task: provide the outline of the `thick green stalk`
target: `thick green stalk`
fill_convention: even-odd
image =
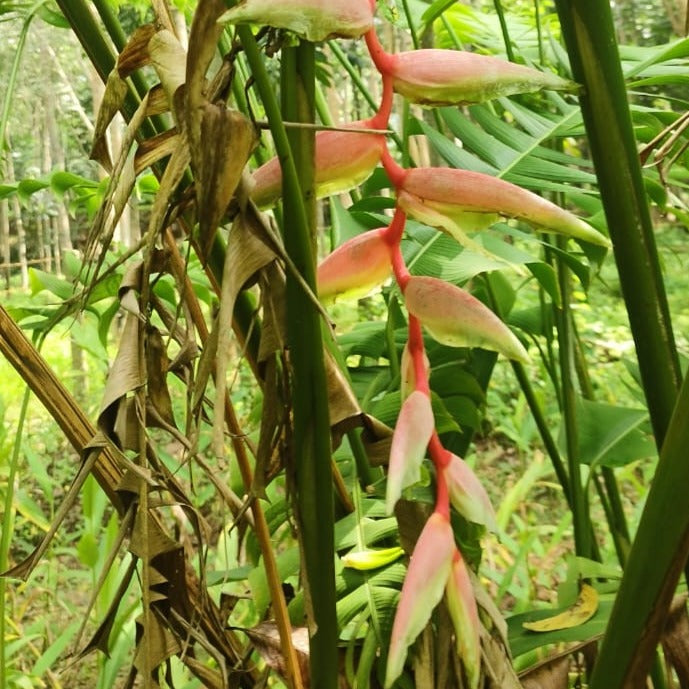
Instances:
[[[334,510],[332,477],[329,459],[331,455],[328,401],[320,316],[300,283],[288,271],[286,285],[287,335],[292,373],[293,436],[292,446],[297,492],[297,506],[310,617],[310,685],[322,689],[336,689],[338,684],[337,659],[338,628],[337,624],[334,561]],[[284,152],[276,145],[283,168],[283,234],[286,251],[311,288],[315,291],[315,236],[316,222],[314,185],[315,167],[315,137],[312,128],[293,128],[287,134],[289,150]],[[297,48],[283,48],[281,66],[282,119],[294,122],[314,123],[315,119],[315,50],[313,44],[302,41]]]
[[[681,377],[670,317],[628,105],[625,84],[615,40],[615,32],[609,3],[605,0],[557,0],[556,4],[575,79],[583,85],[580,102],[617,264],[622,290],[636,347],[642,380],[657,445],[661,446],[674,406]]]
[[[658,466],[629,556],[621,586],[617,596],[591,681],[591,689],[608,689],[622,687],[632,689],[644,687],[655,649],[663,629],[666,615],[684,565],[689,555],[689,501],[685,498],[689,492],[689,423],[689,376],[682,386],[676,409],[668,427]]]

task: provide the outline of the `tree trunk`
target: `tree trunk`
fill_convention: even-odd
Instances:
[[[60,170],[66,170],[65,157],[57,121],[57,110],[58,106],[53,88],[46,88],[44,92],[44,122],[45,126],[43,164],[44,173],[48,174],[55,169]],[[61,262],[60,257],[67,251],[71,251],[73,247],[71,237],[69,216],[63,199],[59,198],[56,202],[57,215],[52,223],[53,227],[48,245],[54,247],[54,254],[56,258],[56,268],[60,273],[64,273],[64,267]],[[50,57],[46,51],[46,60]]]
[[[29,287],[27,258],[26,231],[23,222],[18,196],[15,193],[11,198],[11,203],[13,217],[14,215],[17,238],[18,260],[20,265],[21,279],[21,286],[25,289]],[[12,185],[15,181],[14,166],[10,150],[5,157],[6,165],[6,171],[8,182]]]

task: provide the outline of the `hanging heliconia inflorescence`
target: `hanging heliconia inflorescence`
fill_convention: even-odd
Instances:
[[[419,481],[421,465],[428,453],[435,469],[435,508],[423,529],[412,554],[395,616],[387,658],[385,687],[389,688],[402,673],[408,649],[429,621],[433,610],[445,594],[468,687],[477,688],[481,677],[480,623],[469,572],[457,546],[450,521],[450,505],[470,521],[495,531],[495,515],[485,490],[466,462],[444,448],[436,431],[429,384],[429,364],[424,348],[422,329],[438,342],[449,346],[486,348],[523,363],[529,356],[520,341],[493,312],[465,290],[436,278],[410,275],[400,249],[407,216],[447,233],[466,246],[477,247],[466,234],[489,226],[500,218],[516,218],[538,228],[607,247],[609,241],[586,222],[539,196],[503,180],[475,172],[445,168],[402,169],[391,156],[384,135],[357,130],[387,130],[394,92],[419,105],[458,105],[544,89],[571,90],[572,83],[557,76],[495,58],[454,50],[420,50],[389,55],[380,45],[373,26],[375,0],[242,0],[221,19],[228,22],[252,22],[289,30],[309,40],[364,36],[371,58],[382,79],[383,94],[379,110],[371,119],[342,125],[339,131],[320,131],[316,136],[315,190],[319,197],[349,190],[365,181],[378,165],[382,164],[396,192],[396,207],[389,226],[368,231],[341,245],[318,266],[318,292],[324,302],[343,295],[364,294],[393,275],[403,296],[409,316],[408,339],[401,362],[402,406],[392,438],[387,480],[386,507],[391,514],[404,489]],[[259,207],[268,207],[280,198],[282,181],[279,160],[273,159],[254,172],[252,197]]]

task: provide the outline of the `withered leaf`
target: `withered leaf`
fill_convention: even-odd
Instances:
[[[137,69],[144,67],[150,63],[150,56],[148,48],[149,42],[156,32],[156,27],[152,24],[146,24],[136,28],[126,45],[118,57],[117,68],[120,78],[125,79],[129,76]]]
[[[163,339],[158,329],[149,325],[147,329],[146,361],[147,375],[147,402],[151,404],[166,423],[174,427],[175,423],[171,398],[167,384],[167,377],[169,361]],[[147,415],[147,424],[150,421]],[[150,423],[155,422],[151,418]]]
[[[108,610],[100,624],[84,648],[78,653],[77,658],[83,658],[93,651],[99,650],[109,657],[109,638],[112,628],[117,616],[117,612],[121,603],[130,584],[136,568],[136,559],[132,558],[126,571],[120,580],[116,591],[110,603]]]
[[[550,661],[540,665],[535,669],[527,674],[520,677],[521,683],[523,689],[567,689],[569,686],[569,674],[570,660],[569,656],[561,656],[555,658]]]
[[[218,226],[236,190],[247,162],[257,142],[255,127],[248,118],[238,111],[226,108],[223,104],[205,103],[187,115],[198,120],[188,130],[192,169],[194,173],[199,225],[199,242],[203,255],[207,256]]]
[[[90,158],[96,161],[109,173],[112,169],[112,163],[107,142],[107,128],[116,114],[123,106],[128,89],[127,83],[122,78],[115,68],[108,77],[104,94],[96,122],[93,142],[90,154]]]
[[[174,152],[181,142],[176,128],[172,128],[167,131],[145,140],[138,147],[134,159],[134,170],[136,175]]]
[[[286,668],[280,640],[280,635],[275,622],[264,622],[252,628],[243,630],[248,636],[267,665],[284,677],[286,672]],[[297,655],[297,659],[305,687],[308,687],[309,667],[309,636],[307,627],[297,627],[292,629],[292,642]]]
[[[171,104],[178,88],[185,82],[186,62],[186,52],[175,35],[168,30],[164,29],[155,33],[150,39],[148,45],[151,61],[169,101]]]
[[[108,376],[98,419],[99,426],[108,437],[117,441],[115,428],[120,402],[143,384],[139,368],[139,331],[140,323],[138,318],[129,312],[126,317],[125,323],[120,341],[119,349]]]
[[[84,458],[74,479],[58,508],[48,530],[44,535],[39,544],[26,558],[10,569],[0,574],[4,577],[16,577],[26,581],[33,570],[45,553],[51,541],[65,517],[77,500],[80,490],[93,467],[100,452],[100,448],[87,449],[84,454]]]

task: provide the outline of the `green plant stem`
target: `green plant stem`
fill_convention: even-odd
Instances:
[[[526,400],[539,432],[541,439],[552,464],[559,483],[562,488],[570,509],[572,509],[571,498],[571,491],[567,471],[549,427],[535,393],[527,372],[523,364],[513,361],[512,367]]]
[[[657,446],[661,447],[673,410],[681,379],[681,375],[671,322],[628,104],[625,83],[615,40],[615,30],[609,4],[600,0],[555,0],[575,80],[582,84],[580,102],[616,261],[622,290],[636,347],[641,375]]]
[[[329,459],[331,455],[329,413],[320,316],[299,282],[288,271],[286,284],[287,338],[290,353],[293,420],[292,450],[296,479],[297,507],[310,621],[310,685],[324,689],[337,689],[337,627],[334,560],[334,508],[332,478]],[[315,122],[315,50],[313,44],[303,41],[295,48],[283,48],[281,66],[282,119],[272,120],[268,113],[283,171],[283,234],[286,251],[311,288],[315,291],[315,131],[308,129],[291,129],[286,133],[287,147],[283,146],[284,120],[311,123]]]
[[[0,154],[4,155],[7,126],[19,69],[28,32],[32,21],[38,8],[43,5],[45,0],[42,0],[33,6],[24,19],[15,50],[7,82],[1,111],[0,112]]]
[[[664,627],[665,618],[683,568],[689,554],[689,501],[685,498],[689,492],[689,454],[686,449],[689,445],[689,377],[685,377],[677,405],[669,425],[656,472],[630,553],[622,582],[611,615],[591,681],[591,689],[608,689],[612,687],[644,687],[646,675],[652,663],[655,649]]]
[[[16,426],[14,430],[15,435],[6,483],[7,487],[5,496],[2,523],[2,531],[0,535],[0,572],[4,572],[8,569],[9,561],[9,552],[12,535],[12,527],[15,513],[14,506],[14,489],[15,479],[19,463],[24,424],[26,418],[30,396],[30,388],[26,386]],[[5,604],[6,592],[6,577],[0,577],[0,689],[7,689],[7,671],[5,614],[7,609]]]
[[[578,556],[592,558],[591,524],[589,518],[587,496],[581,478],[581,469],[578,459],[578,433],[576,411],[576,391],[573,374],[574,368],[574,341],[572,331],[572,317],[570,308],[571,288],[571,280],[569,269],[563,261],[558,259],[557,264],[558,281],[562,298],[562,308],[556,313],[561,385],[561,407],[564,426],[572,513],[574,529],[575,549]],[[566,240],[558,236],[558,245],[564,249]]]
[[[507,57],[510,62],[514,62],[514,54],[504,13],[502,6],[501,0],[492,0],[499,20]]]
[[[592,470],[596,479],[599,472],[602,476],[603,483],[595,479],[595,484],[600,498],[605,507],[606,515],[620,565],[624,567],[630,547],[630,535],[614,470],[610,467],[602,466],[599,471],[596,467]],[[582,395],[586,400],[595,400],[595,395],[586,364],[576,323],[572,321],[575,344],[574,353],[576,370]]]

